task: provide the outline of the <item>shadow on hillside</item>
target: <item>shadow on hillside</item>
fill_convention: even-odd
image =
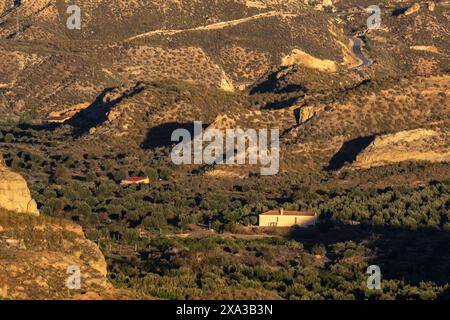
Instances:
[[[443,292],[439,295],[438,294],[437,300],[450,300],[450,288],[449,288]]]
[[[105,102],[105,98],[108,94],[113,92],[113,88],[108,88],[102,91],[102,92],[91,105],[77,114],[71,119],[66,122],[74,128],[73,133],[74,137],[78,137],[88,132],[91,128],[96,126],[106,121],[107,117],[107,114],[112,106],[116,104]]]
[[[313,245],[321,243],[327,246],[331,246],[340,242],[353,241],[357,243],[368,240],[369,246],[376,255],[368,263],[380,266],[383,279],[397,279],[406,281],[411,284],[418,285],[423,281],[432,281],[439,285],[447,284],[450,280],[450,248],[448,244],[450,240],[450,233],[445,231],[431,228],[412,230],[390,227],[374,227],[367,225],[351,225],[337,224],[329,228],[323,228],[319,227],[306,229],[293,229],[289,237],[304,244],[306,248],[312,248]],[[446,290],[439,298],[450,297],[450,290]],[[336,257],[331,256],[329,251],[328,257],[332,260]]]
[[[338,170],[342,168],[346,163],[350,163],[356,160],[357,155],[363,150],[371,143],[374,141],[375,136],[371,136],[363,137],[358,138],[345,142],[341,148],[331,159],[328,166],[324,169],[329,170]]]
[[[400,8],[395,8],[392,12],[392,16],[396,17],[403,14],[407,11],[409,7],[404,7]]]
[[[122,93],[118,92],[116,88],[108,88],[102,91],[102,92],[91,105],[77,114],[66,122],[74,128],[73,135],[75,138],[87,133],[90,129],[102,124],[108,119],[108,114],[111,109],[125,99],[134,96],[145,89],[145,87],[138,83],[135,87]]]
[[[372,82],[373,81],[369,79],[365,79],[360,82],[359,81],[356,85],[349,87],[345,88],[344,91],[344,92],[346,91],[355,90],[364,87],[368,87]]]
[[[271,73],[267,77],[267,79],[258,84],[250,90],[250,94],[265,93],[285,93],[296,92],[301,91],[306,92],[308,91],[306,87],[302,85],[298,84],[289,84],[283,87],[279,88],[280,80],[279,75],[290,67],[282,67],[281,69]]]
[[[44,124],[46,123],[40,124],[29,124],[26,123],[22,124],[18,124],[17,127],[18,128],[24,131],[28,130],[41,131],[53,131],[61,127],[61,124],[59,123],[52,123]]]
[[[298,101],[298,98],[295,97],[280,101],[275,101],[267,104],[261,109],[266,110],[277,110],[291,107],[292,106]]]
[[[161,124],[155,127],[150,128],[147,133],[146,138],[142,145],[142,148],[147,149],[154,149],[160,147],[166,147],[178,143],[178,141],[172,141],[171,137],[173,132],[178,129],[183,129],[188,130],[192,138],[194,135],[194,123],[183,123],[172,122],[168,123]],[[203,129],[207,128],[210,125],[206,124],[202,124]]]

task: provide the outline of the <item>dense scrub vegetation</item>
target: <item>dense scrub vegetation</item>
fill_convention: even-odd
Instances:
[[[123,243],[116,243],[105,250],[111,266],[110,277],[114,284],[121,287],[129,287],[147,294],[170,299],[222,298],[227,299],[265,298],[274,299],[431,299],[448,297],[447,270],[449,266],[448,249],[442,247],[442,241],[449,241],[449,234],[419,233],[426,239],[423,243],[411,241],[415,235],[402,231],[380,231],[377,236],[371,237],[357,229],[336,229],[324,232],[312,231],[299,231],[288,239],[273,238],[243,239],[228,237],[204,237],[199,239],[157,238],[139,242],[137,254],[126,253],[129,246]],[[365,269],[371,264],[380,265],[383,275],[382,290],[367,290]],[[427,252],[441,250],[443,256],[437,257],[439,267],[430,266],[429,255],[423,251],[423,245],[428,247]]]
[[[335,1],[323,11],[312,8],[323,1],[268,1],[266,8],[257,8],[252,1],[151,1],[143,7],[140,1],[116,1],[82,1],[84,27],[80,32],[66,33],[64,1],[57,2],[55,11],[39,16],[39,4],[21,24],[29,26],[17,33],[17,20],[6,17],[1,34],[8,38],[0,67],[1,77],[8,79],[0,90],[0,149],[7,166],[25,177],[44,217],[70,219],[82,225],[88,238],[96,242],[108,259],[109,277],[117,287],[132,288],[145,294],[169,299],[218,298],[347,299],[424,299],[449,298],[450,182],[449,163],[404,162],[363,170],[351,170],[350,165],[363,144],[383,134],[421,128],[448,132],[448,40],[444,27],[449,22],[440,3],[432,11],[423,4],[419,13],[407,16],[401,15],[414,1],[394,5],[381,1],[383,29],[366,31],[368,1]],[[174,166],[169,159],[171,148],[170,134],[177,128],[191,129],[194,121],[220,126],[280,128],[282,152],[280,174],[273,178],[250,174],[243,179],[216,179],[207,175],[209,168]],[[269,209],[316,211],[320,218],[315,228],[282,230],[257,228],[258,215]],[[298,64],[281,66],[280,62],[296,48],[320,59],[330,59],[340,66],[332,74]],[[359,36],[365,44],[364,54],[375,62],[371,67],[355,69],[346,62],[345,49],[351,36]],[[78,102],[89,106],[62,125],[42,125],[51,112],[71,107]],[[383,275],[383,290],[371,292],[365,285],[367,265],[379,264]],[[131,176],[150,177],[149,185],[122,186],[121,180]],[[445,135],[430,144],[430,149],[450,147]],[[429,53],[412,49],[420,43],[437,47]],[[21,229],[30,243],[40,236]],[[132,37],[153,30],[162,30],[150,36]],[[210,25],[210,30],[186,30]],[[258,13],[277,11],[261,18]],[[243,165],[242,172],[252,171]]]
[[[442,299],[448,297],[449,255],[447,245],[450,234],[450,180],[432,181],[421,186],[380,186],[380,178],[417,175],[446,177],[447,166],[435,164],[402,164],[363,171],[346,171],[319,176],[291,176],[283,174],[276,178],[251,177],[238,181],[207,179],[200,174],[185,174],[155,156],[149,161],[145,152],[128,152],[124,147],[120,152],[100,149],[57,149],[60,141],[48,132],[17,128],[2,131],[1,140],[11,147],[4,153],[6,163],[26,177],[43,214],[71,219],[83,225],[88,238],[98,243],[108,260],[110,280],[118,287],[131,288],[144,294],[171,299],[213,298],[330,299]],[[288,210],[313,210],[320,215],[318,226],[312,229],[262,230],[254,227],[261,212],[282,207]],[[379,264],[383,275],[383,290],[368,290],[365,284],[367,265]],[[150,177],[150,185],[122,186],[118,183],[124,178],[137,175]]]

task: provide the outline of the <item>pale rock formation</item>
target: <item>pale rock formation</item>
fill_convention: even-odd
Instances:
[[[30,216],[24,219],[24,215],[18,215],[0,210],[0,251],[9,253],[5,255],[0,255],[0,298],[15,299],[133,299],[137,297],[135,293],[125,290],[116,290],[107,279],[107,264],[98,246],[86,238],[81,227],[69,221],[43,216]],[[71,289],[67,286],[70,276],[74,274],[67,271],[70,266],[78,267],[80,271],[81,289]]]
[[[439,53],[439,49],[437,47],[433,46],[430,46],[418,45],[416,46],[410,46],[411,49],[421,51],[425,51],[435,53]]]
[[[335,62],[331,60],[317,58],[299,49],[293,49],[291,53],[282,59],[281,66],[286,66],[284,67],[295,65],[302,65],[308,68],[315,69],[324,72],[337,72],[337,66]]]
[[[441,162],[446,162],[450,161],[450,152],[446,144],[449,133],[438,130],[426,129],[415,129],[413,130],[403,131],[392,134],[377,136],[371,144],[357,156],[356,160],[352,165],[353,168],[362,169],[386,165],[391,163],[395,163],[405,161],[418,161]]]
[[[6,0],[0,0],[0,17],[5,9],[6,5]]]
[[[3,160],[0,155],[0,208],[13,212],[24,213],[39,215],[36,202],[32,198],[26,182],[22,176],[13,172],[3,163]]]
[[[315,9],[318,10],[322,11],[326,8],[330,8],[334,9],[333,1],[331,0],[321,0],[320,2],[315,5]]]
[[[417,3],[415,4],[408,9],[404,14],[407,16],[415,13],[419,11],[421,7],[419,3]]]
[[[81,111],[89,107],[90,103],[88,102],[84,102],[86,103],[82,103],[74,105],[66,109],[59,111],[55,111],[50,113],[47,118],[49,120],[46,122],[55,123],[62,123],[69,119],[73,117]]]
[[[35,201],[31,197],[30,192],[25,181],[20,175],[9,170],[4,164],[0,162],[0,252],[8,252],[8,255],[0,255],[0,299],[114,299],[137,299],[137,294],[127,290],[116,290],[107,279],[107,264],[99,248],[96,244],[85,237],[82,227],[71,222],[39,215]],[[67,285],[71,273],[67,273],[70,266],[80,268],[81,289],[69,289]],[[31,214],[15,214],[27,212]]]

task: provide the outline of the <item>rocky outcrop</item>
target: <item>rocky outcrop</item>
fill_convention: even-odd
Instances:
[[[428,10],[432,12],[434,11],[436,7],[436,3],[432,1],[428,2]]]
[[[441,162],[450,161],[450,152],[447,143],[449,139],[449,134],[441,131],[438,129],[434,130],[428,129],[416,129],[414,130],[403,131],[392,134],[377,136],[371,144],[357,156],[356,161],[352,164],[351,168],[364,169],[374,167],[405,161],[418,161]]]
[[[305,4],[310,5],[314,5],[314,8],[317,10],[322,11],[329,8],[330,9],[335,10],[334,5],[332,0],[320,0],[318,1],[305,1]]]
[[[416,3],[405,11],[404,15],[408,16],[409,15],[413,14],[419,11],[421,7],[419,3]]]
[[[6,4],[6,0],[0,0],[0,16],[2,16],[4,9],[5,11]]]
[[[0,211],[0,271],[0,298],[13,299],[127,299],[138,298],[135,294],[126,290],[117,290],[107,281],[107,264],[98,246],[94,243],[85,238],[82,228],[68,221],[42,216],[21,215]],[[80,288],[70,286],[72,273],[70,267],[78,268],[80,277]]]
[[[136,294],[123,290],[115,290],[107,280],[107,264],[98,246],[93,242],[86,239],[81,226],[63,220],[40,216],[36,203],[32,198],[26,182],[19,174],[12,172],[0,161],[0,271],[0,298],[13,299],[127,299],[134,298]],[[80,272],[81,288],[69,288],[67,284],[70,276],[69,267],[76,267]]]
[[[82,103],[74,105],[64,110],[51,112],[48,116],[46,120],[47,123],[62,123],[69,119],[73,117],[81,111],[89,107],[91,103],[87,102],[84,102],[86,103]]]
[[[301,114],[300,122],[303,123],[309,120],[314,117],[315,113],[315,110],[313,106],[309,106],[307,107],[303,107],[300,112]]]
[[[337,66],[335,62],[331,60],[317,58],[299,49],[294,49],[289,55],[285,56],[282,60],[281,66],[287,67],[294,65],[302,65],[308,68],[315,69],[324,72],[336,72]]]
[[[411,49],[421,51],[425,51],[433,53],[439,53],[439,49],[437,47],[433,46],[430,46],[418,45],[416,46],[410,46]]]
[[[36,202],[32,198],[26,182],[22,176],[12,171],[4,165],[3,160],[0,155],[0,208],[13,212],[24,213],[39,215]]]

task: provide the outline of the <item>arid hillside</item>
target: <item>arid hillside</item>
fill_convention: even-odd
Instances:
[[[39,132],[47,131],[46,123],[52,124],[47,134],[75,141],[71,148],[90,149],[89,144],[124,144],[138,152],[153,152],[160,147],[155,157],[161,160],[168,155],[171,132],[177,128],[191,128],[194,121],[202,121],[205,127],[224,129],[236,126],[244,128],[279,128],[281,133],[283,170],[300,172],[310,170],[339,169],[352,162],[361,150],[350,145],[368,142],[375,137],[407,130],[434,129],[441,133],[444,141],[448,127],[448,109],[449,19],[447,2],[387,1],[381,6],[380,29],[369,29],[367,25],[369,2],[343,1],[270,1],[218,0],[211,3],[203,1],[80,1],[81,29],[70,30],[66,25],[68,1],[25,1],[2,1],[1,25],[0,113],[4,122],[32,123]],[[50,151],[46,144],[40,151],[44,155]],[[349,148],[354,150],[342,158]]]
[[[80,29],[76,28],[77,10],[69,0],[0,0],[0,154],[4,159],[0,167],[0,269],[9,271],[0,276],[0,298],[28,299],[156,297],[166,299],[222,298],[345,299],[445,298],[449,296],[447,245],[450,226],[449,204],[450,158],[450,4],[446,1],[380,0],[380,27],[368,25],[370,0],[78,0]],[[273,140],[280,145],[267,153],[262,142],[247,139],[243,151],[233,144],[214,153],[214,161],[179,164],[172,157],[175,144],[171,135],[178,129],[191,138],[203,137],[193,126],[198,122],[219,135],[217,146],[227,145],[220,137],[226,130],[279,129]],[[259,228],[259,214],[282,210],[317,213],[317,227],[310,230]],[[262,163],[222,164],[227,155],[249,155],[251,145],[280,165],[275,175],[261,176]],[[387,291],[374,294],[364,286],[365,268],[371,263],[379,263],[389,284]],[[66,269],[69,264],[80,265],[86,287],[76,292],[65,290]]]
[[[0,110],[3,118],[18,119],[24,112],[36,120],[44,119],[52,112],[60,112],[77,104],[91,102],[107,88],[144,82],[171,79],[229,91],[250,90],[254,92],[291,90],[295,88],[324,89],[355,85],[367,78],[411,72],[423,74],[444,71],[448,62],[448,18],[445,4],[437,3],[433,12],[424,4],[412,15],[396,14],[394,1],[382,8],[383,27],[379,30],[366,30],[365,24],[368,14],[361,5],[339,9],[340,2],[331,7],[318,2],[296,1],[256,1],[222,0],[207,4],[203,1],[183,1],[171,2],[151,0],[145,1],[79,1],[82,25],[80,30],[69,30],[66,25],[68,2],[62,0],[23,1],[14,7],[12,1],[4,1],[0,33],[0,50],[2,54],[0,76],[1,101]],[[375,63],[370,67],[352,70],[359,62],[351,49],[351,39],[355,35],[364,40],[366,53]],[[408,2],[401,1],[399,8],[408,8]]]
[[[436,139],[440,142],[427,144],[426,150],[438,149],[445,153],[449,147],[447,138],[449,127],[450,104],[448,99],[450,80],[448,76],[416,77],[402,79],[395,83],[386,79],[382,85],[378,82],[372,82],[349,91],[344,95],[330,96],[323,99],[309,101],[304,108],[314,115],[304,123],[290,132],[286,139],[294,139],[290,144],[288,154],[295,155],[297,161],[307,163],[311,160],[315,165],[326,166],[336,169],[341,168],[345,162],[352,162],[354,157],[367,146],[365,142],[370,143],[375,136],[415,129],[435,129],[437,133]],[[423,147],[406,144],[403,152],[423,151]]]

